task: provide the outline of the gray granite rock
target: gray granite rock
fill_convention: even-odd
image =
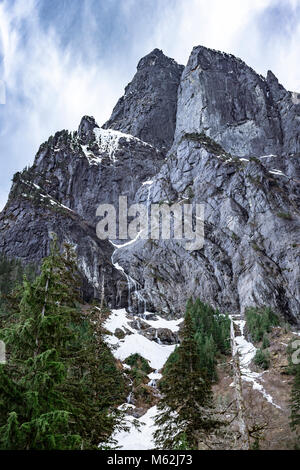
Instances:
[[[113,266],[111,259],[114,248],[108,240],[98,240],[96,233],[96,210],[99,204],[110,203],[117,208],[119,195],[128,196],[128,203],[132,202],[138,189],[144,180],[151,178],[159,169],[163,161],[162,153],[150,145],[136,138],[117,132],[100,129],[93,119],[86,116],[81,121],[78,132],[71,133],[67,131],[58,132],[40,147],[32,167],[16,174],[7,204],[0,216],[0,251],[11,257],[20,258],[24,263],[31,262],[39,263],[49,252],[51,232],[57,233],[60,242],[67,241],[76,247],[79,265],[83,278],[83,288],[85,299],[100,298],[104,289],[106,303],[113,307],[127,306],[128,294],[128,283],[125,276]]]
[[[283,140],[282,151],[287,154],[300,152],[300,93],[286,91],[272,72],[270,70],[267,75],[267,81],[274,101],[274,105],[277,107],[280,117]]]
[[[15,181],[6,207],[0,216],[0,252],[5,254],[10,258],[19,258],[24,264],[31,263],[39,265],[41,260],[49,254],[51,241],[54,233],[57,235],[59,244],[67,243],[72,245],[76,250],[78,264],[82,280],[82,291],[84,299],[88,301],[93,299],[104,300],[107,305],[113,308],[126,306],[128,297],[126,281],[120,272],[112,265],[111,258],[114,249],[109,242],[99,240],[96,236],[94,228],[74,212],[68,209],[26,181],[22,182],[20,177],[15,177]]]
[[[198,46],[193,49],[187,65],[183,73],[179,89],[176,134],[175,140],[178,142],[183,134],[204,132],[219,143],[227,151],[240,156],[256,156],[282,152],[288,153],[300,151],[299,142],[299,104],[294,104],[297,100],[295,95],[284,90],[274,75],[269,72],[267,80],[261,76],[239,59],[229,54]]]
[[[300,252],[299,248],[300,218],[299,214],[300,202],[299,184],[300,176],[300,163],[299,156],[239,159],[220,151],[219,146],[202,135],[186,134],[181,140],[149,188],[141,188],[136,197],[140,202],[149,200],[154,203],[183,201],[205,203],[205,243],[201,250],[190,252],[186,250],[183,242],[176,240],[139,240],[131,245],[117,250],[114,257],[130,276],[136,280],[141,288],[140,294],[147,297],[149,307],[166,315],[182,317],[187,299],[199,297],[223,312],[243,312],[247,306],[271,306],[288,320],[294,322],[299,321],[300,301],[299,283],[300,273]]]
[[[77,132],[60,131],[40,147],[32,167],[16,175],[8,202],[0,217],[0,251],[23,260],[39,262],[49,251],[50,233],[55,231],[61,239],[76,245],[86,298],[100,298],[104,289],[107,303],[112,306],[126,306],[133,312],[146,310],[161,313],[167,318],[182,317],[188,297],[197,297],[224,312],[243,313],[248,306],[270,306],[287,320],[300,323],[300,230],[299,95],[285,90],[270,71],[265,80],[244,63],[233,56],[198,46],[194,48],[185,70],[157,49],[140,61],[136,75],[117,104],[108,123],[101,129],[92,117],[84,116]],[[146,204],[203,203],[205,207],[205,242],[203,248],[188,252],[183,240],[138,240],[115,251],[111,262],[113,247],[108,241],[98,240],[95,234],[97,206],[102,203],[117,204],[119,195],[127,195],[129,204],[136,202]]]
[[[137,67],[137,71],[131,83],[127,85],[124,96],[117,103],[110,118],[103,127],[119,130],[123,132],[131,134],[147,142],[164,151],[168,150],[171,146],[173,141],[176,121],[177,93],[181,75],[183,71],[184,67],[178,64],[172,59],[165,56],[162,51],[158,49],[154,49],[151,53],[141,59]]]

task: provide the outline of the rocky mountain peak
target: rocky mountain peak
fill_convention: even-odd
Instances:
[[[267,78],[267,82],[271,84],[272,83],[277,83],[278,85],[278,79],[275,75],[271,70],[268,70],[266,80]]]
[[[78,130],[78,135],[84,144],[89,142],[91,138],[93,133],[94,128],[99,128],[99,126],[96,122],[94,117],[90,116],[83,116],[80,123]]]
[[[224,312],[243,313],[248,306],[269,306],[289,320],[299,323],[299,208],[300,98],[283,87],[271,71],[265,79],[241,60],[231,55],[198,45],[193,50],[185,69],[157,48],[140,60],[135,75],[115,107],[109,121],[101,129],[92,116],[83,116],[77,132],[59,131],[41,146],[33,166],[15,178],[9,201],[0,218],[0,251],[11,257],[22,258],[24,262],[38,262],[48,251],[48,231],[53,231],[79,246],[80,269],[94,297],[99,298],[99,288],[104,284],[109,306],[129,304],[132,311],[146,307],[173,317],[183,315],[187,297],[196,296]],[[99,204],[118,204],[119,195],[127,196],[129,203],[157,204],[187,201],[205,204],[205,242],[203,248],[189,254],[180,244],[162,240],[138,240],[115,250],[112,263],[112,246],[108,241],[97,243],[95,228],[98,220],[95,214]],[[85,247],[84,234],[89,231],[89,247]]]
[[[235,56],[201,46],[197,46],[193,49],[187,65],[182,76],[178,97],[178,105],[175,142],[179,141],[186,132],[191,133],[204,132],[222,146],[226,151],[239,156],[263,155],[285,153],[296,153],[300,150],[298,118],[300,112],[291,93],[285,90],[272,72],[268,73],[267,79],[258,74],[250,67],[240,59]]]
[[[175,60],[168,57],[164,54],[162,50],[156,48],[141,59],[140,60],[137,66],[137,70],[140,70],[147,67],[163,67],[171,66],[180,67],[175,61]]]
[[[172,59],[164,55],[162,51],[158,49],[154,50],[141,59],[137,67],[137,71],[133,79],[126,87],[124,96],[118,101],[109,120],[105,123],[103,127],[121,131],[125,133],[133,135],[167,153],[173,142],[176,122],[177,98],[177,93],[181,77],[184,67],[178,64]]]

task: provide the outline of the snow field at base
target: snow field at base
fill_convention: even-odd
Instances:
[[[158,407],[154,406],[147,411],[142,417],[137,420],[134,417],[130,416],[127,417],[127,426],[130,428],[128,432],[122,431],[116,433],[113,437],[118,443],[117,445],[123,450],[148,450],[155,449],[155,445],[153,439],[153,434],[156,430],[155,426],[154,419],[157,414],[157,408]],[[134,421],[138,421],[140,426],[138,427],[134,426]]]
[[[113,344],[118,344],[119,342],[119,347],[115,350],[112,351],[113,355],[118,359],[123,361],[132,354],[138,353],[143,357],[149,361],[149,365],[154,369],[158,370],[162,368],[170,355],[174,351],[175,347],[174,345],[168,346],[164,346],[160,345],[155,342],[148,339],[139,334],[133,334],[125,337],[124,340],[118,340]]]
[[[150,378],[150,381],[148,385],[152,386],[153,382],[153,381],[157,381],[161,379],[162,378],[162,374],[157,371],[151,373],[147,376]]]
[[[113,334],[117,328],[122,329],[126,334],[126,330],[133,334],[126,335],[124,339],[119,339],[113,335],[106,335],[106,342],[112,346],[112,352],[115,357],[123,361],[132,354],[138,353],[144,358],[149,361],[150,366],[156,370],[148,375],[149,379],[148,385],[155,386],[156,382],[163,376],[158,372],[164,365],[176,346],[162,345],[150,340],[139,334],[138,330],[133,328],[128,324],[133,320],[142,318],[135,316],[127,319],[128,313],[124,308],[117,310],[113,310],[110,316],[103,325],[105,329]],[[150,450],[155,448],[153,433],[156,431],[154,419],[157,413],[157,407],[153,405],[144,415],[137,419],[130,415],[126,416],[126,424],[129,428],[128,432],[122,431],[116,432],[113,437],[117,442],[117,446],[124,450]],[[182,319],[168,321],[156,315],[157,320],[148,320],[143,318],[142,321],[148,323],[149,327],[160,328],[167,328],[174,332],[178,331]],[[129,408],[134,409],[135,407],[131,404],[125,403],[119,408],[125,410]],[[145,318],[149,313],[145,312]],[[138,422],[138,427],[134,424]]]
[[[138,353],[147,360],[148,360],[151,367],[156,370],[160,370],[164,365],[170,355],[175,350],[175,345],[161,345],[144,337],[136,330],[128,324],[135,319],[140,319],[140,317],[133,317],[130,319],[127,318],[127,313],[125,309],[121,309],[119,310],[112,310],[112,313],[108,320],[104,323],[103,327],[112,333],[114,333],[117,328],[122,329],[126,334],[126,329],[130,331],[132,334],[126,335],[124,339],[119,340],[116,336],[107,335],[106,338],[107,343],[114,347],[112,352],[115,357],[123,361],[132,354]],[[168,321],[158,317],[158,321],[149,321],[145,320],[150,326],[154,326],[156,328],[168,328],[174,332],[178,330],[178,324],[183,320],[175,321]]]
[[[157,329],[160,328],[166,328],[170,330],[175,333],[179,331],[179,326],[181,322],[182,324],[183,319],[175,320],[167,320],[160,317],[156,315],[157,320],[147,320],[146,318],[146,322],[151,326]]]
[[[250,365],[255,356],[257,350],[255,346],[251,343],[247,341],[244,335],[244,329],[246,322],[243,320],[236,320],[231,318],[234,324],[240,328],[241,335],[235,337],[235,344],[237,351],[239,355],[240,366],[242,379],[247,382],[252,383],[253,389],[259,391],[270,404],[279,409],[282,408],[274,402],[272,396],[266,392],[263,386],[259,381],[262,377],[264,373],[259,373],[251,371]]]

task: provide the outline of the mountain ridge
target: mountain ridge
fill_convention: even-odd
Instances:
[[[61,131],[41,146],[32,167],[23,174],[30,182],[30,190],[26,192],[20,175],[15,177],[8,203],[0,215],[0,252],[27,262],[46,256],[48,235],[39,229],[49,216],[52,220],[51,231],[58,231],[60,239],[68,238],[78,246],[78,224],[82,220],[95,227],[97,205],[101,203],[117,204],[118,195],[127,195],[129,202],[156,203],[186,201],[205,204],[205,244],[203,249],[191,254],[175,241],[139,241],[123,248],[116,249],[112,263],[112,245],[107,241],[97,242],[93,236],[85,255],[85,235],[82,231],[81,268],[89,297],[100,298],[104,281],[107,303],[112,307],[125,307],[129,295],[131,308],[139,312],[141,295],[149,308],[169,316],[182,317],[188,297],[198,297],[225,312],[243,312],[249,306],[269,305],[293,324],[300,321],[299,251],[300,167],[300,105],[293,94],[285,90],[271,71],[265,79],[233,55],[198,46],[193,49],[185,69],[156,49],[139,61],[136,74],[113,110],[111,118],[100,128],[93,117],[83,116],[77,132]],[[74,212],[73,225],[61,230],[67,208]],[[51,217],[55,204],[45,208],[46,197],[61,206],[62,215]],[[92,248],[100,243],[106,255]]]

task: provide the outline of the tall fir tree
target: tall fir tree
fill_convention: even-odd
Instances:
[[[158,448],[167,449],[196,449],[200,446],[203,436],[218,424],[209,411],[212,404],[212,397],[211,384],[209,380],[204,374],[199,359],[199,355],[197,342],[195,338],[196,332],[191,313],[191,305],[188,303],[187,312],[185,318],[181,344],[176,350],[173,356],[165,369],[163,378],[160,385],[160,389],[162,393],[162,399],[158,405],[159,414],[157,415],[156,422],[157,430],[154,435],[156,444]]]
[[[54,239],[50,256],[43,261],[41,272],[34,282],[24,281],[19,307],[10,318],[10,325],[1,333],[1,337],[6,343],[8,354],[7,364],[0,364],[0,449],[73,449],[98,448],[99,442],[108,443],[115,427],[121,425],[121,418],[111,404],[115,405],[121,400],[122,390],[122,378],[115,365],[111,353],[101,337],[95,335],[91,327],[91,322],[87,317],[83,317],[78,305],[79,297],[79,283],[74,255],[70,246],[65,246],[64,253],[60,253],[57,243]]]

